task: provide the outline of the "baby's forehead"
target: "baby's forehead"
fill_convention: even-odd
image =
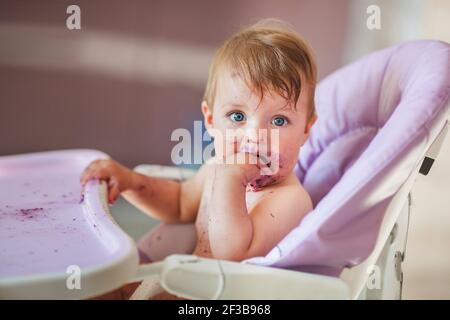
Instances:
[[[272,100],[277,100],[279,95],[275,92],[273,92],[267,88],[258,88],[253,84],[249,81],[247,81],[241,76],[235,73],[224,72],[219,78],[219,80],[217,83],[217,87],[216,94],[228,100],[232,99],[236,101],[246,101],[257,98],[261,98],[261,93],[265,97]]]
[[[248,83],[238,75],[224,75],[223,80],[218,82],[217,94],[216,98],[219,105],[224,106],[248,107],[249,108],[256,109],[262,107],[267,109],[286,110],[296,110],[296,106],[294,101],[288,99],[274,89],[268,88],[260,88]]]

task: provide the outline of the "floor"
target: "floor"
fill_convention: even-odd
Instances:
[[[426,176],[419,175],[416,185],[412,192],[413,209],[411,217],[409,235],[407,246],[407,252],[403,268],[404,276],[403,299],[450,299],[450,184],[446,180],[450,175],[450,137],[442,147],[440,156],[432,168],[431,172]],[[132,206],[121,197],[112,208],[112,212],[119,225],[134,239],[138,239],[159,222],[147,216]]]
[[[159,222],[143,213],[126,201],[123,197],[119,197],[116,203],[111,207],[111,211],[114,218],[119,225],[136,241],[152,228],[158,224]]]

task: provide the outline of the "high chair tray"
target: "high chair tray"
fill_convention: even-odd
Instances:
[[[91,179],[86,185],[83,193],[79,181],[79,177],[84,168],[93,160],[108,157],[105,153],[93,150],[62,150],[0,157],[0,299],[17,298],[47,298],[76,299],[90,297],[113,289],[127,282],[136,272],[138,264],[138,256],[136,247],[133,241],[115,222],[110,214],[106,198],[106,184]]]

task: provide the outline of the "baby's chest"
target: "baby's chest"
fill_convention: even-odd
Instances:
[[[209,203],[210,197],[208,197],[204,194],[202,197],[197,215],[196,221],[195,223],[198,235],[201,237],[205,235],[207,236],[208,224],[209,217],[207,208]]]

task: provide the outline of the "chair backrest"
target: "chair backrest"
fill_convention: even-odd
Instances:
[[[444,126],[425,154],[423,159],[414,170],[393,198],[385,214],[382,222],[374,249],[368,257],[361,263],[354,267],[344,269],[340,277],[349,285],[351,298],[355,298],[372,299],[401,299],[403,279],[402,263],[405,258],[406,252],[406,244],[410,217],[412,209],[411,196],[411,190],[415,182],[419,172],[425,175],[429,173],[428,159],[435,161],[442,145],[446,138],[449,126],[448,121],[446,121]],[[428,169],[424,171],[424,166]]]
[[[443,127],[446,119],[450,94],[450,46],[444,42],[423,40],[410,42],[376,52],[335,72],[320,83],[316,93],[316,105],[318,120],[313,127],[310,138],[301,150],[296,172],[299,178],[312,197],[315,206],[313,211],[304,218],[300,225],[289,233],[282,242],[266,256],[249,259],[244,262],[287,268],[338,276],[344,268],[360,264],[373,252],[383,221],[384,215],[388,210],[401,211],[409,190],[400,196],[399,191],[421,162],[427,150]]]

